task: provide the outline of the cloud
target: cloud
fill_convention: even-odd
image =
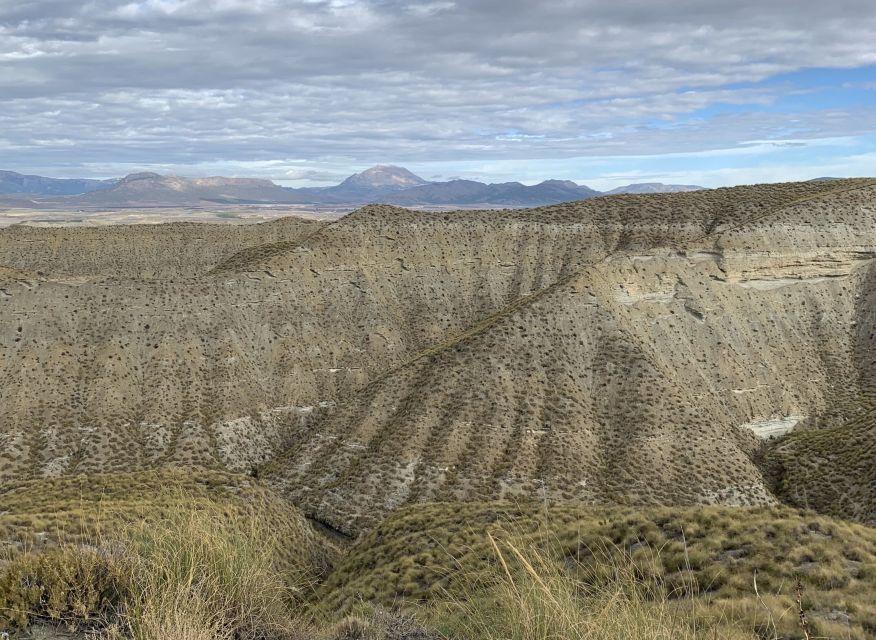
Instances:
[[[841,158],[833,158],[806,163],[778,161],[769,165],[713,168],[689,168],[679,171],[629,171],[622,173],[593,175],[589,178],[588,184],[596,189],[605,190],[632,183],[641,182],[687,183],[710,187],[732,184],[750,184],[798,180],[802,181],[824,176],[843,177],[857,177],[876,175],[876,153],[867,153]]]
[[[284,171],[283,181],[302,181],[337,184],[347,177],[347,173],[343,173],[313,169],[296,168]]]
[[[380,0],[120,0],[0,2],[0,130],[13,156],[0,157],[1,164],[46,171],[82,172],[141,164],[198,169],[222,164],[261,174],[255,163],[292,157],[308,159],[312,166],[284,179],[317,182],[370,163],[552,158],[696,152],[738,146],[749,140],[809,139],[862,135],[876,130],[876,116],[870,106],[782,106],[798,88],[791,82],[766,82],[776,76],[816,67],[855,68],[876,64],[876,11],[870,1],[846,0],[804,6],[789,0],[722,2],[681,0],[670,5],[645,1],[475,0],[463,2]],[[785,132],[791,119],[796,120],[791,137]]]

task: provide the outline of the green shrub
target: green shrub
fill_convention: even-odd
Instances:
[[[130,596],[130,574],[114,555],[83,547],[59,547],[36,553],[22,553],[12,560],[0,578],[0,628],[25,627],[31,618],[45,618],[63,622],[71,626],[93,625],[98,626],[107,624],[117,616]]]

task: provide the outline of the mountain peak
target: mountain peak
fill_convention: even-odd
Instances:
[[[538,185],[548,186],[552,186],[568,188],[576,188],[580,186],[573,181],[569,180],[548,179],[543,181]]]
[[[428,184],[426,180],[414,174],[405,168],[393,165],[377,165],[353,175],[346,179],[340,186],[388,190],[399,190],[421,185]]]
[[[123,178],[122,178],[120,182],[125,183],[138,181],[143,180],[156,180],[165,177],[157,173],[151,172],[138,172],[129,174]]]

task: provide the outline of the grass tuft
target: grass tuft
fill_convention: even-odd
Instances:
[[[219,505],[207,502],[194,509],[173,512],[157,523],[141,523],[129,528],[119,550],[128,573],[131,591],[123,618],[136,640],[158,640],[162,638],[213,638],[217,639],[279,637],[293,635],[290,614],[301,586],[290,583],[278,570],[275,560],[280,541],[276,534],[265,529],[257,518],[229,517]]]
[[[491,572],[473,577],[472,589],[463,596],[450,594],[445,605],[450,613],[447,619],[456,621],[452,635],[481,640],[600,640],[637,639],[693,640],[700,638],[739,640],[755,637],[729,625],[703,603],[691,597],[684,599],[673,598],[661,580],[643,574],[639,564],[610,551],[599,552],[598,573],[579,567],[564,566],[556,561],[554,550],[527,541],[525,536],[504,533],[495,536],[488,534],[495,561]],[[707,615],[712,618],[708,626],[696,624]]]
[[[0,575],[0,628],[23,628],[36,621],[59,622],[72,629],[102,631],[108,638],[129,638],[135,640],[196,639],[232,640],[297,638],[302,623],[304,594],[311,588],[312,572],[307,562],[295,563],[284,548],[286,541],[302,539],[298,520],[283,521],[272,518],[268,506],[254,499],[247,510],[230,506],[227,502],[203,497],[163,496],[163,509],[122,525],[110,514],[114,527],[96,537],[91,545],[78,539],[45,547],[18,549]]]

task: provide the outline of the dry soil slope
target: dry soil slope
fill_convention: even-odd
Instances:
[[[832,411],[810,429],[796,431],[773,444],[765,454],[766,469],[775,477],[778,493],[787,502],[803,507],[814,508],[830,514],[876,524],[876,263],[861,271],[854,296],[857,312],[853,330],[855,337],[853,355],[855,370],[851,377],[832,381],[838,386],[846,388],[848,392],[839,397]]]
[[[231,225],[188,223],[173,223],[153,225],[128,225],[76,228],[57,228],[16,225],[0,230],[0,265],[56,278],[106,278],[110,279],[131,278],[188,278],[197,277],[247,247],[283,242],[296,243],[320,228],[323,222],[289,217],[268,223],[253,225]]]
[[[312,225],[292,220],[249,227],[170,225],[100,229],[9,229],[1,234],[4,281],[0,291],[4,321],[0,327],[0,422],[4,427],[3,477],[193,465],[246,469],[263,460],[318,409],[352,393],[373,377],[430,345],[463,330],[516,299],[545,287],[611,249],[620,234],[619,218],[639,215],[635,200],[614,199],[604,215],[599,207],[572,205],[522,212],[475,212],[435,215],[371,206],[313,233]],[[607,227],[599,216],[616,220]]]
[[[862,391],[855,353],[862,277],[876,249],[876,189],[863,183],[847,183],[822,194],[793,192],[789,187],[738,189],[659,198],[625,199],[637,215],[597,208],[606,251],[590,250],[590,266],[575,269],[536,295],[525,297],[453,339],[442,342],[381,377],[319,421],[269,469],[271,479],[311,514],[353,534],[378,522],[384,514],[406,503],[439,499],[476,499],[525,495],[590,503],[729,504],[771,503],[775,498],[753,457],[760,443],[755,433],[829,416]],[[555,209],[539,211],[549,223]],[[587,264],[583,257],[565,264]]]
[[[459,219],[375,206],[314,232],[291,221],[250,227],[164,226],[83,230],[14,229],[4,233],[2,303],[0,331],[0,421],[3,428],[2,477],[135,469],[159,466],[225,466],[243,471],[264,460],[314,413],[360,388],[372,377],[430,345],[469,326],[522,295],[550,284],[605,244],[602,231],[587,211],[569,207],[562,224],[542,224],[540,212],[461,214]]]
[[[754,441],[738,423],[793,414],[800,369],[817,356],[820,362],[799,394],[818,410],[834,403],[824,379],[850,371],[847,335],[812,319],[824,305],[830,318],[851,318],[852,297],[842,290],[853,277],[822,278],[854,271],[872,240],[872,195],[857,182],[757,186],[689,194],[621,196],[530,210],[432,214],[387,207],[367,207],[333,224],[317,227],[286,221],[253,227],[165,226],[92,230],[12,230],[40,249],[28,254],[26,242],[5,241],[0,264],[8,264],[0,294],[0,413],[2,478],[176,466],[249,470],[291,443],[289,469],[301,468],[294,495],[340,524],[364,508],[384,509],[445,490],[461,497],[532,491],[544,479],[549,492],[592,499],[761,500],[766,495],[747,458]],[[636,483],[598,481],[614,468],[615,440],[632,432],[621,411],[647,424],[640,438],[667,438],[667,457],[687,438],[666,425],[687,412],[714,414],[722,402],[700,409],[700,392],[728,396],[728,414],[691,441],[728,454],[730,462],[704,475],[711,480],[696,491],[684,462],[655,475],[648,460],[634,463],[652,469]],[[734,303],[737,290],[763,328],[733,325],[727,344],[744,354],[793,334],[808,361],[801,366],[793,354],[768,356],[788,368],[790,394],[748,380],[772,381],[755,356],[743,355],[702,378],[696,362],[720,356],[717,341],[694,345],[717,330],[709,305]],[[758,270],[807,277],[803,284],[764,290]],[[791,221],[739,226],[802,199]],[[430,418],[402,412],[393,427],[386,419],[395,393]],[[468,331],[468,364],[440,345]],[[378,492],[351,483],[331,484],[360,472],[377,473]],[[604,368],[633,366],[649,384],[637,385]],[[477,451],[483,437],[487,470],[456,462]],[[424,360],[400,370],[415,355],[434,352],[451,376]],[[570,370],[568,395],[543,382]],[[337,403],[338,413],[312,431],[312,419]],[[816,329],[826,332],[823,347],[804,349]],[[370,397],[381,398],[362,433],[363,419]],[[545,439],[552,411],[566,416]],[[211,241],[188,243],[177,238],[197,233]],[[555,363],[540,363],[549,351],[565,355]],[[554,455],[568,440],[579,453]],[[592,393],[595,384],[613,385],[614,393]],[[681,422],[695,434],[700,425],[692,416]],[[647,393],[659,395],[664,404],[650,408]],[[467,396],[480,387],[491,403]],[[543,468],[556,466],[557,478],[544,478]],[[800,247],[811,247],[812,257],[797,257]],[[674,349],[679,339],[692,345],[688,351]],[[824,193],[824,212],[811,208]],[[529,443],[517,456],[515,439]],[[842,258],[824,266],[823,254]],[[799,301],[813,305],[801,316]],[[494,424],[498,438],[480,424]],[[311,458],[328,460],[305,468]]]

